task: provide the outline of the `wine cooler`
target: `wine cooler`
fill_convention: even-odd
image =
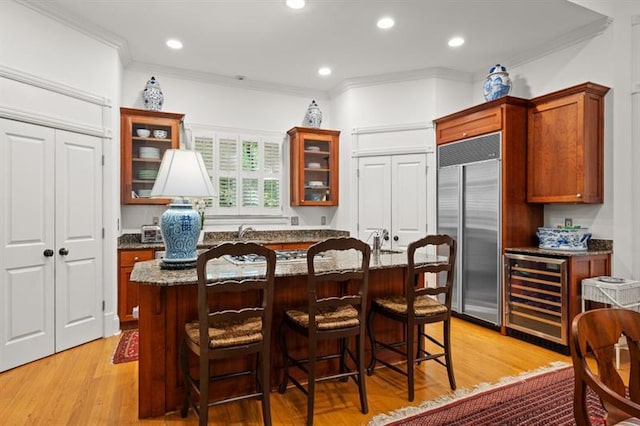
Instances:
[[[568,327],[567,259],[507,253],[504,257],[504,294],[505,300],[504,321],[505,327],[563,345],[567,345]]]

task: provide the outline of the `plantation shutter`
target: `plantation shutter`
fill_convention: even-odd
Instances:
[[[229,137],[219,137],[218,142],[218,207],[222,209],[235,209],[238,205],[237,201],[238,197],[237,178],[238,165],[237,144],[237,139]]]

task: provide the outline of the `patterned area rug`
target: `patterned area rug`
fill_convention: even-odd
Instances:
[[[130,330],[125,330],[122,335],[112,357],[112,363],[115,364],[138,360],[138,356],[139,336],[138,329],[134,329]]]
[[[526,373],[516,377],[502,379],[499,383],[494,385],[482,384],[471,390],[459,390],[451,395],[446,395],[436,400],[424,402],[419,407],[408,407],[389,414],[378,415],[371,420],[370,425],[417,426],[435,425],[440,426],[492,425],[565,426],[575,425],[573,413],[574,377],[572,366],[562,363],[558,363],[550,367]],[[604,411],[596,395],[591,392],[588,396],[588,403],[593,424],[603,424]]]

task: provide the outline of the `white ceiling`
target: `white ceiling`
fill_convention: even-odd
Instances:
[[[242,84],[259,84],[282,88],[327,91],[349,82],[437,70],[453,70],[463,73],[487,72],[491,66],[500,63],[509,68],[537,56],[600,33],[609,21],[603,16],[567,0],[309,0],[303,10],[287,9],[284,0],[21,0],[27,4],[42,10],[119,47],[125,66],[163,69],[229,80],[241,76],[247,77]],[[376,28],[376,21],[384,15],[393,17],[397,25],[385,31]],[[179,38],[184,44],[184,49],[174,52],[164,45],[168,38]],[[467,44],[455,49],[449,48],[446,43],[451,36],[464,36]],[[317,76],[319,66],[330,66],[334,73],[328,77]]]

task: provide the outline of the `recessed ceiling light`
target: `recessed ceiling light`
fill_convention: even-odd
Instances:
[[[394,26],[395,23],[393,19],[389,17],[384,17],[380,19],[379,19],[377,23],[378,28],[383,29],[388,29]]]
[[[286,3],[289,8],[296,9],[300,9],[305,7],[305,0],[287,0]]]
[[[327,67],[322,67],[318,69],[318,74],[322,76],[327,76],[331,74],[332,72],[331,68]]]
[[[464,44],[465,42],[464,38],[460,37],[453,37],[448,41],[448,45],[451,47],[458,47]]]
[[[167,40],[166,44],[169,48],[176,49],[182,49],[183,45],[179,40],[174,39],[170,39],[168,40]]]

